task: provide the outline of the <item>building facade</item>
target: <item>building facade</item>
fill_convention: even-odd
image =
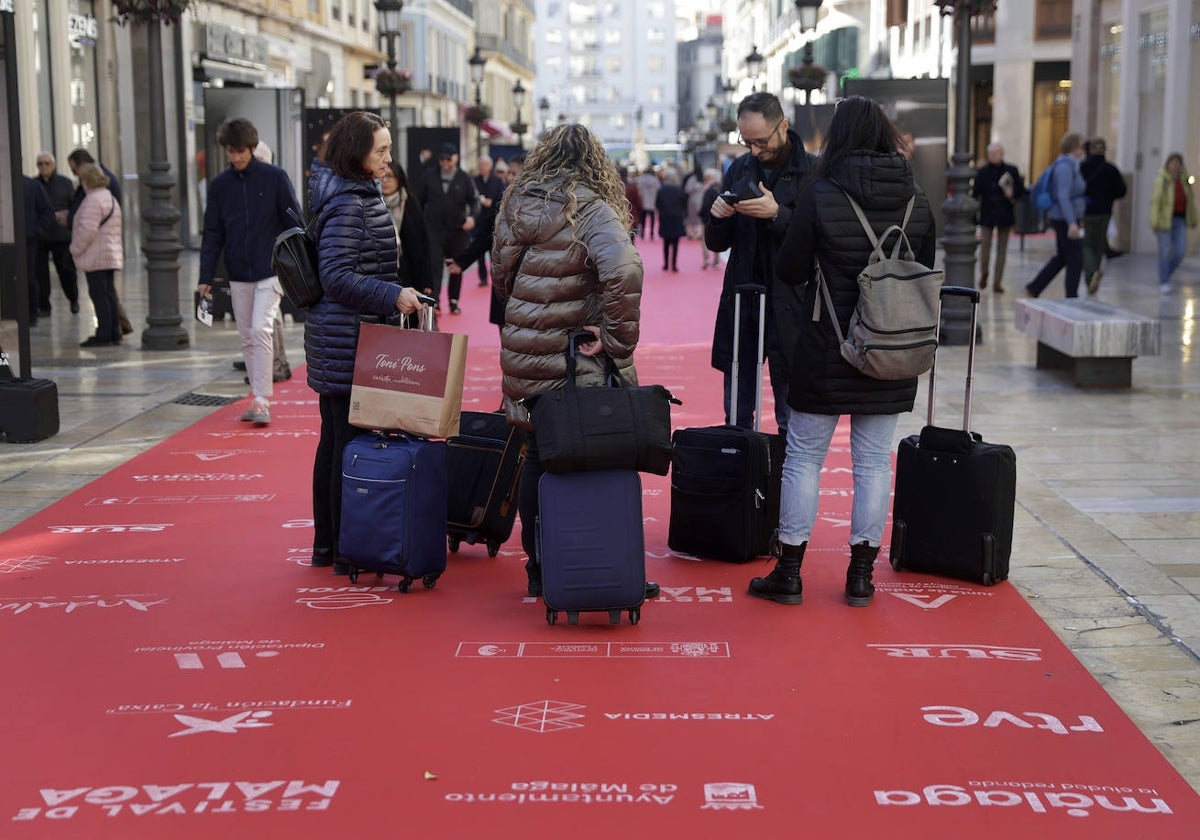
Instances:
[[[679,126],[676,93],[676,18],[673,0],[537,0],[535,8],[538,51],[536,97],[547,101],[549,121],[577,121],[589,126],[610,148],[640,144],[674,144]]]

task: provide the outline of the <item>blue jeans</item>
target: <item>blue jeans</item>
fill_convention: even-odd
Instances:
[[[1158,268],[1160,284],[1167,284],[1181,263],[1186,253],[1187,242],[1186,221],[1184,217],[1176,216],[1172,218],[1170,230],[1155,230],[1158,246]]]
[[[820,473],[840,416],[811,414],[792,411],[787,428],[787,444],[783,470],[779,540],[791,546],[809,541],[818,511]],[[866,542],[875,547],[880,545],[890,505],[892,440],[898,420],[898,414],[880,415],[851,415],[851,452],[853,468],[853,495],[849,545]]]

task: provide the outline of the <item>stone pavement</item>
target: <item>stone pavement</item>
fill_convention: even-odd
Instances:
[[[1134,360],[1132,390],[1118,391],[1079,390],[1063,374],[1034,369],[1035,342],[1013,329],[1013,301],[1050,253],[1053,243],[1044,236],[1011,241],[1004,295],[985,291],[980,312],[982,343],[977,347],[972,427],[990,441],[1012,444],[1018,455],[1017,506],[1011,581],[1195,789],[1200,790],[1200,439],[1200,360],[1196,354],[1200,267],[1191,259],[1178,273],[1173,295],[1159,295],[1154,256],[1128,255],[1108,263],[1098,299],[1162,320],[1163,355]],[[75,317],[56,288],[53,312],[32,333],[33,375],[56,380],[60,396],[61,432],[37,445],[0,444],[0,533],[179,430],[246,389],[230,363],[240,357],[236,328],[229,320],[207,329],[183,313],[192,344],[185,351],[142,351],[136,338],[117,348],[80,349],[92,323],[90,303]],[[961,421],[966,347],[944,347],[938,358],[938,423],[953,426]],[[148,308],[141,254],[131,253],[118,288],[139,333]],[[199,259],[193,251],[181,255],[180,301],[190,301]],[[302,325],[289,323],[284,332],[292,365],[303,363]],[[898,436],[914,433],[924,423],[925,383],[914,414],[900,419]],[[681,265],[696,266],[697,243],[682,243]],[[1061,277],[1045,296],[1063,296]],[[485,294],[468,281],[464,296]]]

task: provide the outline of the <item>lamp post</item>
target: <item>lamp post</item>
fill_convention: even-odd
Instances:
[[[954,15],[957,45],[954,150],[947,173],[948,196],[941,206],[946,220],[941,241],[945,252],[944,267],[944,282],[948,285],[974,287],[976,258],[975,217],[977,202],[971,197],[969,187],[973,174],[969,148],[971,20],[972,15],[995,7],[995,0],[937,0],[943,15]],[[941,309],[940,342],[950,345],[964,345],[975,340],[970,328],[970,299],[955,296],[946,300]]]
[[[403,0],[374,0],[374,8],[376,9],[380,36],[386,39],[387,65],[389,73],[389,83],[386,88],[390,109],[390,121],[393,155],[397,147],[397,112],[396,99],[397,95],[396,74],[396,40],[401,31],[401,18],[403,7]]]
[[[526,90],[519,78],[512,89],[513,102],[516,112],[516,119],[511,126],[512,131],[517,135],[518,141],[518,145],[523,147],[523,136],[529,128],[523,121],[521,113],[526,92]]]
[[[746,56],[745,61],[748,73],[752,82],[752,92],[756,92],[756,83],[764,62],[764,58],[758,51],[756,46],[752,45],[751,53]]]
[[[538,103],[538,109],[541,119],[543,135],[548,128],[549,115],[551,108],[551,104],[548,97],[543,96]]]
[[[482,104],[482,85],[484,78],[484,69],[487,60],[481,53],[480,48],[476,46],[473,54],[469,60],[471,79],[475,87],[475,106],[478,113],[479,119],[476,125],[477,157],[482,155],[482,125],[483,119]]]

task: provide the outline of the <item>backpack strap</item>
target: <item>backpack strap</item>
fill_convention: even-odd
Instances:
[[[892,225],[885,229],[881,236],[876,237],[873,229],[863,210],[860,206],[840,184],[833,182],[844,194],[855,213],[874,250],[883,253],[883,246],[893,230],[900,231],[896,243],[891,254],[892,259],[899,256],[901,243],[904,243],[904,250],[907,259],[911,259],[912,251],[907,239],[906,228],[915,205],[916,193],[912,195],[907,203],[902,220],[899,225]]]

